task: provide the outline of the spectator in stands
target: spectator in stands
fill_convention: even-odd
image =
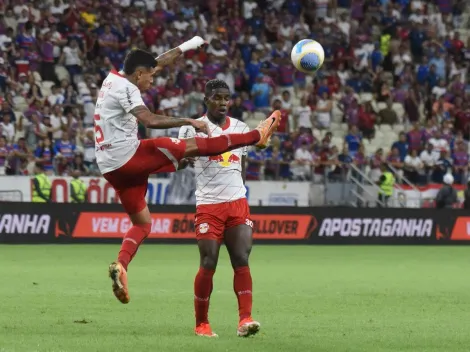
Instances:
[[[331,151],[330,144],[330,140],[325,137],[323,140],[318,152],[312,152],[313,170],[313,182],[318,183],[324,181],[325,176],[327,169],[329,157],[330,149]]]
[[[315,110],[317,123],[316,126],[320,129],[327,129],[330,127],[331,119],[331,113],[333,108],[333,104],[331,99],[329,98],[328,91],[323,91],[317,103]]]
[[[449,152],[446,150],[441,150],[439,159],[437,161],[433,172],[432,177],[433,182],[438,183],[442,183],[444,175],[452,172],[453,165],[453,161],[451,157],[450,159]]]
[[[386,107],[379,111],[378,116],[378,124],[394,125],[398,123],[398,118],[397,113],[393,110],[392,105],[392,100],[388,99],[386,105],[387,103]]]
[[[249,94],[246,92],[244,90],[241,94],[242,101],[242,105],[243,107],[248,113],[251,117],[252,114],[255,110],[255,106],[253,102],[249,97]]]
[[[255,108],[263,112],[267,112],[270,110],[270,106],[269,97],[271,93],[271,89],[267,83],[263,81],[264,74],[260,73],[257,77],[255,82],[252,87],[251,93],[253,97]]]
[[[420,129],[420,125],[419,122],[415,122],[412,127],[410,131],[407,133],[406,137],[408,144],[408,150],[414,150],[419,151],[422,149],[423,137],[422,133]]]
[[[300,147],[296,149],[295,153],[295,157],[292,168],[293,175],[295,180],[310,180],[312,175],[313,158],[311,153],[308,149],[309,145],[306,141],[303,141],[300,146]]]
[[[368,163],[368,158],[367,158],[364,145],[361,145],[359,148],[358,152],[355,155],[353,159],[353,162],[357,167],[363,171],[364,171],[366,166]]]
[[[25,135],[27,142],[28,146],[33,150],[38,143],[38,142],[42,140],[47,137],[47,128],[41,121],[38,113],[35,112],[31,114],[29,125],[26,128]]]
[[[339,165],[330,173],[330,177],[331,179],[335,179],[339,181],[346,181],[348,176],[348,173],[350,169],[350,165],[353,161],[353,159],[350,154],[348,148],[347,144],[344,144],[343,147],[342,152],[338,154],[338,159]],[[359,150],[354,154],[357,155],[359,151]]]
[[[387,163],[388,163],[394,168],[399,171],[403,172],[404,163],[400,154],[400,150],[396,147],[392,147],[391,151],[387,157]],[[401,175],[396,175],[399,176]]]
[[[203,106],[204,94],[201,86],[197,82],[193,82],[192,91],[184,97],[184,102],[186,106],[186,115],[189,116],[197,115],[200,111],[199,109]],[[243,113],[245,110],[241,104],[241,98],[237,97],[232,105],[230,106],[229,111],[230,116],[237,119],[243,121]],[[161,102],[160,105],[161,108]]]
[[[415,90],[416,89],[412,89],[405,92],[405,99],[403,103],[404,108],[406,117],[410,123],[419,123],[420,117],[420,113],[419,109],[420,105],[420,93]]]
[[[7,158],[10,152],[10,148],[8,147],[7,142],[5,136],[1,135],[3,136],[0,136],[0,176],[1,176],[5,175],[6,171],[7,162]]]
[[[6,113],[3,117],[2,121],[0,124],[0,130],[3,135],[6,139],[8,143],[12,143],[14,141],[15,133],[15,129],[14,125],[11,120],[11,115]]]
[[[447,140],[443,138],[442,139],[442,134],[440,130],[436,129],[433,134],[433,137],[429,139],[429,143],[433,146],[433,154],[434,152],[436,158],[438,158],[443,155],[441,153],[444,151],[448,151],[449,149],[449,144]]]
[[[347,145],[349,153],[353,158],[355,154],[359,149],[359,148],[362,143],[362,137],[360,134],[356,125],[351,125],[349,133],[345,136],[344,140],[346,145]]]
[[[6,174],[11,175],[20,174],[21,170],[25,163],[27,163],[31,155],[31,151],[27,146],[26,142],[24,138],[19,138],[16,144],[14,144],[12,149],[8,158],[8,167],[6,170]]]
[[[442,122],[441,135],[441,137],[447,141],[448,148],[450,151],[450,144],[455,135],[452,124],[453,123],[449,120],[447,120]]]
[[[242,105],[242,101],[240,96],[237,95],[232,103],[229,108],[229,115],[233,118],[235,118],[241,121],[243,121],[244,112],[246,111],[245,107]]]
[[[411,182],[415,184],[420,184],[424,182],[422,178],[424,175],[424,164],[418,154],[418,149],[410,149],[408,154],[404,160],[404,176]]]
[[[280,175],[280,167],[283,160],[282,155],[277,147],[273,147],[272,150],[266,150],[265,167],[264,171],[266,180],[275,180],[279,179]]]
[[[322,160],[321,161],[323,165],[325,168],[325,172],[327,175],[329,180],[334,180],[338,179],[333,176],[333,178],[331,177],[335,170],[340,167],[341,163],[339,160],[339,153],[338,148],[334,145],[322,156]]]
[[[55,85],[52,88],[52,94],[47,98],[47,102],[48,102],[50,106],[59,106],[63,104],[65,100],[65,98],[63,94],[62,94],[59,86]]]
[[[437,129],[436,123],[435,119],[431,118],[432,119],[427,120],[425,128],[422,131],[422,135],[423,143],[428,143],[428,142],[432,137],[433,139],[434,134]]]
[[[459,143],[463,144],[463,147],[465,151],[468,151],[468,142],[464,139],[463,132],[461,131],[457,131],[455,135],[451,141],[450,145],[450,149],[452,152],[456,150],[457,147]]]
[[[297,130],[303,127],[312,130],[314,125],[312,109],[307,103],[307,96],[303,96],[300,102],[300,106],[296,107],[293,112],[294,118],[294,129]]]
[[[76,147],[75,143],[72,142],[69,138],[69,134],[67,131],[63,131],[62,134],[62,138],[58,141],[55,144],[54,150],[54,154],[58,157],[64,158],[67,162],[71,162],[74,156],[74,154]]]
[[[282,103],[280,99],[274,99],[273,106],[273,110],[279,110],[281,113],[281,121],[278,127],[277,132],[277,133],[286,134],[290,133],[289,116],[289,110],[283,108]]]
[[[253,148],[248,153],[247,157],[246,180],[260,180],[261,178],[262,167],[264,166],[265,160],[265,156],[263,151]]]
[[[408,154],[409,145],[407,141],[407,137],[405,133],[404,132],[400,132],[399,136],[399,140],[393,143],[391,149],[393,150],[394,148],[398,149],[399,153],[400,159],[403,162]]]
[[[465,142],[461,141],[457,143],[452,155],[453,165],[453,169],[454,179],[456,183],[460,184],[464,184],[468,177],[469,162],[468,147],[463,143]]]
[[[291,98],[291,94],[288,90],[284,90],[281,96],[275,96],[274,99],[279,99],[281,102],[282,109],[283,109],[289,112],[289,115],[292,111],[293,107],[293,103]]]
[[[425,171],[427,178],[428,178],[435,166],[439,158],[433,151],[434,147],[431,143],[427,143],[426,148],[426,149],[421,152],[420,157],[420,158],[424,165]]]
[[[87,176],[89,175],[89,171],[84,162],[83,154],[81,153],[75,153],[74,159],[73,160],[71,164],[71,169],[75,171],[74,172],[78,171],[81,176]]]
[[[363,137],[370,140],[374,138],[375,134],[375,127],[376,117],[370,102],[366,102],[365,104],[361,104],[359,108],[359,123],[358,125],[360,130]]]
[[[4,120],[4,116],[7,115],[10,117],[10,121],[14,123],[16,121],[16,117],[13,111],[9,102],[5,101],[2,104],[2,108],[0,112],[0,116],[2,123]]]

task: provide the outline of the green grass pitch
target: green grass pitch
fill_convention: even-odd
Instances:
[[[129,269],[131,303],[123,306],[113,297],[106,269],[118,251],[119,245],[76,245],[0,246],[0,352],[128,352],[173,352],[221,352],[226,351],[249,352],[324,352],[434,351],[439,352],[470,351],[470,313],[469,247],[327,246],[255,246],[251,262],[254,283],[254,317],[262,323],[262,329],[256,337],[245,339],[236,337],[237,313],[236,301],[232,288],[232,272],[226,252],[222,250],[214,285],[210,314],[212,327],[219,335],[218,340],[193,336],[193,280],[199,263],[196,246],[147,245],[143,246]]]

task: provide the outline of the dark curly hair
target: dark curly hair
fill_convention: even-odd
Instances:
[[[211,95],[214,90],[219,89],[225,89],[230,90],[229,87],[226,82],[223,81],[218,79],[215,79],[208,81],[205,86],[205,96],[207,97]]]

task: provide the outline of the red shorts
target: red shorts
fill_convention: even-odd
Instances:
[[[235,201],[223,203],[203,205],[197,206],[195,219],[196,235],[196,240],[207,239],[216,240],[222,243],[225,230],[240,225],[245,224],[251,226],[252,223],[250,219],[250,210],[246,197]]]
[[[155,173],[173,172],[177,170],[179,162],[184,156],[186,145],[186,141],[173,138],[157,138],[153,139],[141,140],[140,144],[135,154],[128,162],[118,169],[112,171],[103,175],[106,180],[112,185],[116,192],[127,213],[131,215],[139,212],[147,206],[145,199],[148,185],[148,178],[150,174]]]

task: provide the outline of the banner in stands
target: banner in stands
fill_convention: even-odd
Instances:
[[[251,207],[252,215],[249,223],[253,228],[255,240],[282,243],[327,244],[411,244],[452,243],[460,242],[470,244],[470,217],[462,210],[411,209],[345,208],[272,207]],[[120,241],[130,226],[130,222],[120,205],[88,204],[79,205],[68,204],[0,203],[0,243],[42,243]],[[151,206],[152,219],[150,241],[195,241],[194,206]]]
[[[305,182],[255,181],[247,181],[247,195],[250,205],[277,206],[309,206],[310,184]],[[13,177],[11,176],[0,176],[0,200],[15,201],[31,201],[31,178],[24,176]],[[89,201],[92,203],[103,203],[110,204],[119,202],[113,188],[104,178],[98,177],[84,177],[82,178],[87,186]],[[150,178],[147,193],[147,200],[149,204],[181,204],[179,199],[174,199],[170,193],[171,179],[164,179]],[[71,177],[50,177],[52,184],[52,202],[66,203],[70,202],[70,185]],[[22,194],[21,199],[15,198],[15,194]],[[1,197],[2,192],[9,197]],[[195,204],[193,201],[184,204]],[[194,193],[194,190],[189,190],[189,193]]]
[[[405,185],[401,185],[394,188],[395,196],[392,198],[395,200],[395,204],[392,204],[396,207],[417,208],[429,208],[434,207],[434,201],[440,188],[443,186],[439,184],[430,184],[425,186],[415,188]],[[457,191],[459,202],[463,202],[464,198],[464,194],[465,186],[463,185],[452,185]]]

